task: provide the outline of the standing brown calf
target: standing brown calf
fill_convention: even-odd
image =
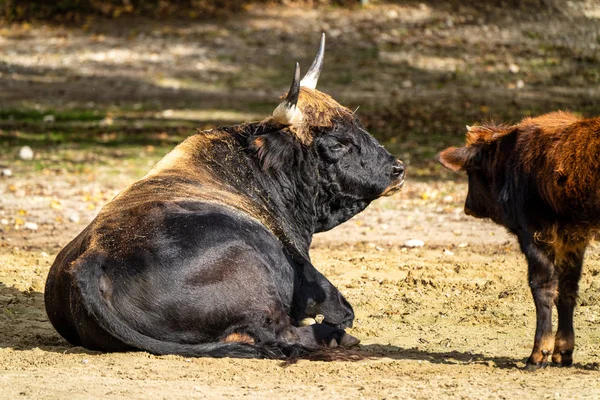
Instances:
[[[488,218],[505,227],[517,237],[528,262],[529,285],[535,302],[537,323],[533,351],[527,362],[527,368],[545,367],[552,353],[552,362],[562,366],[571,366],[574,346],[573,313],[576,302],[584,252],[594,231],[600,227],[600,118],[581,119],[570,113],[556,112],[534,118],[527,118],[514,126],[492,125],[468,127],[466,146],[459,148],[451,147],[439,153],[436,158],[444,166],[454,171],[465,170],[468,176],[468,192],[465,204],[465,214],[480,218]],[[554,302],[558,311],[558,328],[555,336],[552,335],[552,307]]]

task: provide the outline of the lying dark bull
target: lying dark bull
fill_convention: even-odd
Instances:
[[[297,355],[325,346],[352,346],[359,341],[342,330],[353,325],[353,309],[339,291],[310,263],[309,248],[313,233],[330,230],[360,212],[374,199],[399,191],[404,181],[404,166],[364,130],[353,113],[315,88],[322,67],[324,38],[314,63],[301,82],[297,64],[293,82],[285,99],[267,120],[202,132],[188,138],[157,164],[143,179],[131,185],[105,206],[93,222],[59,253],[50,271],[45,292],[46,309],[53,326],[72,344],[103,351],[145,350],[152,353],[191,356],[278,358]],[[299,327],[298,321],[323,314],[324,323]]]
[[[517,236],[522,250],[528,261],[529,284],[535,304],[537,321],[533,350],[527,362],[529,368],[544,367],[551,353],[553,363],[562,366],[571,365],[575,339],[573,325],[573,317],[584,254],[593,231],[600,227],[600,119],[580,119],[569,113],[557,112],[534,118],[528,118],[513,126],[477,126],[468,129],[466,147],[447,149],[438,154],[438,161],[451,170],[464,170],[468,173],[469,187],[465,205],[465,213],[480,218],[488,218],[504,226]],[[558,327],[555,338],[552,333],[552,312],[553,302],[558,309]]]

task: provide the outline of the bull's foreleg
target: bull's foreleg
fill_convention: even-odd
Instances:
[[[556,334],[552,362],[560,366],[570,366],[572,363],[572,357],[575,340],[573,322],[573,316],[578,294],[578,284],[580,279],[584,253],[585,251],[585,243],[572,248],[572,251],[567,254],[564,261],[561,266],[558,295],[556,299],[556,305],[558,313],[558,328]]]
[[[558,280],[555,274],[554,262],[549,257],[548,253],[539,247],[534,243],[533,238],[520,238],[521,246],[528,261],[528,274],[529,284],[535,305],[536,311],[536,327],[533,350],[526,364],[528,369],[544,368],[547,364],[549,355],[552,354],[554,347],[554,339],[552,327],[552,310],[557,293],[558,285]]]
[[[323,322],[340,329],[351,327],[354,319],[354,313],[351,306],[335,286],[312,265],[312,263],[304,258],[295,257],[292,261],[295,268],[296,276],[294,286],[294,296],[292,311],[292,317],[297,321],[320,314],[324,316]]]

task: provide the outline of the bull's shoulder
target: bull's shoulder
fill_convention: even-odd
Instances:
[[[199,168],[203,165],[221,164],[225,161],[234,160],[240,155],[247,146],[249,136],[273,129],[272,124],[268,121],[262,121],[230,126],[226,126],[199,132],[187,138],[161,159],[148,173],[145,177],[152,177],[168,171],[178,171],[190,174],[197,173]]]
[[[132,184],[125,189],[103,208],[100,215],[113,215],[126,213],[143,216],[152,210],[165,208],[176,209],[182,204],[202,206],[207,205],[216,205],[223,208],[250,215],[256,219],[263,220],[267,217],[264,209],[251,198],[243,186],[237,187],[216,177],[208,172],[204,175],[199,173],[187,175],[177,171],[169,170],[152,176],[148,176]]]
[[[220,142],[227,141],[228,135],[222,130],[201,132],[188,138],[176,146],[172,151],[168,153],[148,172],[144,178],[151,178],[165,173],[170,174],[177,172],[181,174],[190,175],[195,174],[198,169],[198,164],[202,162],[207,155],[215,152],[215,147]]]

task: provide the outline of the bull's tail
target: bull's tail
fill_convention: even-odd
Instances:
[[[240,358],[257,358],[280,359],[302,357],[312,350],[298,343],[290,343],[279,341],[252,344],[239,342],[214,342],[195,344],[187,344],[164,341],[148,336],[134,329],[112,309],[107,304],[104,300],[100,290],[101,267],[98,263],[98,258],[94,256],[84,256],[79,262],[80,268],[76,268],[74,274],[84,306],[89,314],[102,329],[127,346],[154,354],[161,355],[173,354],[188,357],[210,357],[221,358],[225,357]]]

